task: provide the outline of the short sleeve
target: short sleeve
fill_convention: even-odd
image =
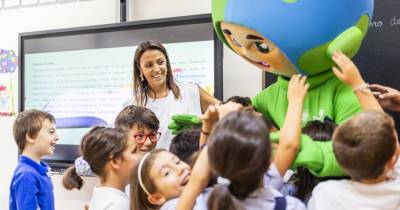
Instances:
[[[129,202],[123,202],[119,201],[121,202],[113,202],[104,209],[106,210],[126,210],[130,209]]]
[[[160,209],[161,210],[175,210],[175,209],[177,206],[177,204],[179,200],[180,199],[177,198],[167,201],[165,204],[164,203]]]
[[[264,187],[266,188],[271,187],[279,191],[283,186],[285,183],[282,177],[276,167],[275,164],[272,163],[270,166],[269,170],[265,173],[264,178]]]
[[[356,96],[350,87],[342,83],[337,87],[337,92],[335,93],[334,106],[334,112],[335,116],[334,117],[335,121],[337,124],[341,124],[355,114],[361,112],[361,107],[358,100]]]
[[[181,90],[182,100],[183,107],[186,109],[185,113],[195,114],[196,115],[200,115],[201,113],[200,94],[199,86],[192,84],[182,84],[179,86]]]
[[[252,99],[252,105],[254,106],[257,111],[263,114],[264,118],[268,119],[272,119],[271,118],[268,111],[267,104],[264,104],[267,102],[266,97],[264,92],[265,90],[264,91],[258,94],[254,97]]]

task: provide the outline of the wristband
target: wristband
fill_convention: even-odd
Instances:
[[[204,144],[200,145],[200,150],[203,150],[207,145],[208,144]]]
[[[201,130],[201,133],[208,136],[209,135],[211,134],[208,132],[204,132],[206,131]]]
[[[365,84],[362,84],[357,87],[353,89],[354,92],[361,91],[365,89],[369,89],[369,84],[367,83],[363,83]]]

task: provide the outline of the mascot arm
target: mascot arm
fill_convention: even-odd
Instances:
[[[333,152],[332,141],[322,142],[314,141],[307,135],[302,134],[301,139],[301,143],[300,150],[296,158],[291,167],[292,169],[296,169],[298,167],[304,167],[308,169],[312,174],[318,177],[331,177],[344,176],[346,175],[338,163]],[[271,142],[275,143],[279,143],[279,132],[275,132],[270,134]]]

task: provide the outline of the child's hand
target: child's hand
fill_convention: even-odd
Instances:
[[[361,85],[365,84],[365,82],[361,76],[359,71],[358,69],[352,61],[344,54],[340,51],[335,51],[332,56],[332,60],[336,63],[338,67],[332,67],[332,69],[337,78],[343,82],[344,83],[350,85],[353,89],[357,88]]]
[[[290,104],[290,102],[299,103],[303,103],[304,98],[308,90],[309,86],[308,82],[307,84],[306,81],[307,77],[299,74],[297,74],[292,76],[289,82],[288,89],[288,100]]]
[[[371,84],[373,85],[369,85],[369,87],[374,95],[377,99],[381,106],[385,109],[391,111],[400,111],[400,93],[398,90],[388,87],[376,84]]]
[[[243,107],[239,104],[234,102],[229,102],[225,104],[209,105],[209,106],[204,114],[200,117],[204,124],[205,123],[210,124],[214,124],[214,123],[228,114],[233,111],[237,111],[241,109]]]
[[[216,106],[218,105],[209,105],[205,113],[204,114],[200,116],[200,118],[203,122],[203,126],[205,124],[214,124],[217,120],[218,122],[218,112]]]
[[[217,105],[216,107],[219,115],[219,119],[222,119],[224,117],[228,114],[234,111],[238,111],[242,109],[243,108],[241,104],[233,102],[230,101],[230,102],[223,104]]]
[[[363,111],[378,111],[383,112],[382,108],[378,102],[374,97],[369,89],[367,84],[363,79],[359,71],[355,65],[346,55],[339,51],[335,51],[332,56],[333,61],[337,64],[338,68],[336,67],[332,67],[333,72],[337,77],[339,79],[344,83],[352,87],[357,97]],[[366,91],[360,91],[366,88]]]

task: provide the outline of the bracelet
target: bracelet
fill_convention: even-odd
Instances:
[[[361,91],[365,89],[369,89],[369,84],[367,83],[363,83],[365,84],[362,84],[357,87],[353,89],[354,92]]]
[[[201,130],[201,133],[208,136],[209,135],[211,134],[208,132],[204,132],[206,131]]]
[[[203,150],[207,145],[208,144],[204,144],[200,145],[200,150]]]

